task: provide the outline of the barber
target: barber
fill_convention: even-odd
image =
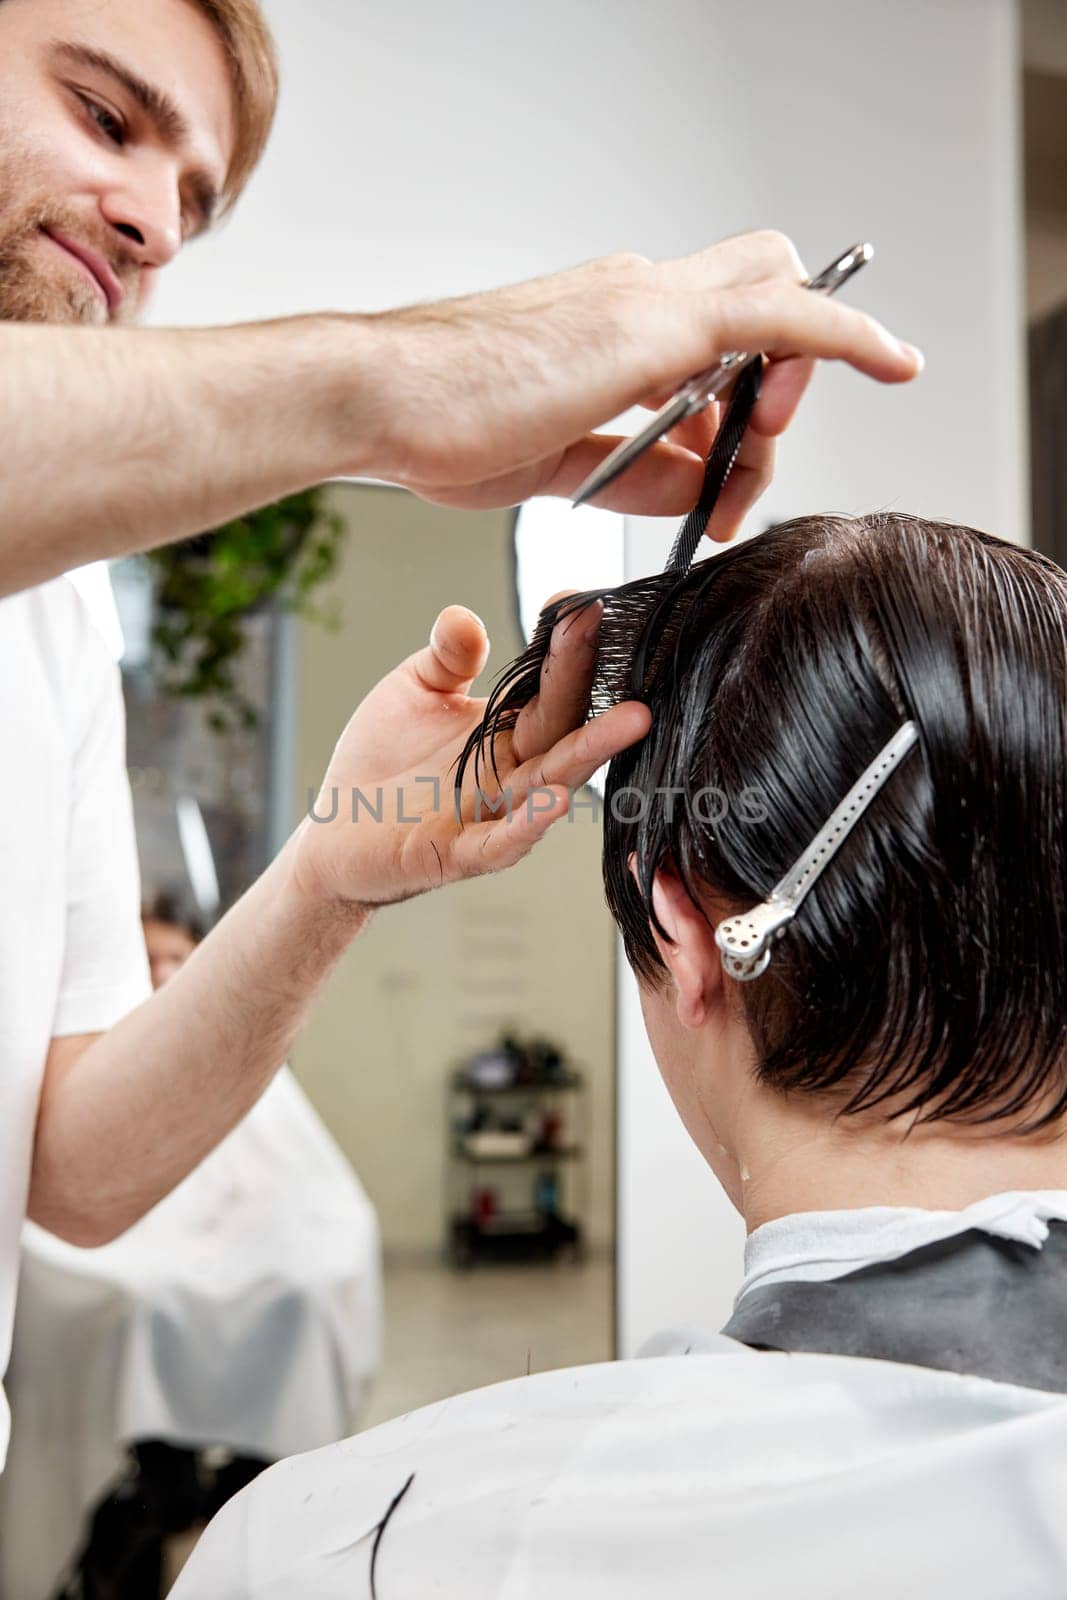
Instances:
[[[368,694],[337,743],[318,812],[334,819],[303,822],[279,856],[163,991],[147,998],[118,682],[60,573],[78,564],[179,540],[309,484],[349,474],[386,479],[439,503],[479,508],[572,491],[614,443],[590,431],[631,404],[654,399],[731,348],[763,349],[772,358],[758,409],[712,534],[728,538],[771,474],[775,436],[789,423],[817,357],[840,358],[882,382],[910,379],[922,359],[861,312],[807,293],[794,247],[777,233],[750,234],[667,264],[620,255],[515,288],[379,316],[325,314],[252,326],[177,332],[135,328],[159,272],[236,200],[268,136],[276,91],[272,43],[253,0],[0,0],[0,595],[0,886],[0,1372],[7,1362],[22,1215],[83,1246],[121,1233],[169,1191],[250,1108],[278,1068],[326,975],[380,906],[519,860],[567,810],[567,792],[648,729],[646,708],[625,703],[585,726],[598,617],[558,638],[545,684],[499,755],[513,813],[478,819],[476,796],[465,792],[458,820],[448,802],[447,773],[482,708],[468,693],[489,652],[483,625],[460,606],[443,611],[429,640]],[[717,413],[711,408],[646,455],[604,500],[632,513],[678,514],[694,502]],[[344,797],[379,787],[401,798],[380,826],[353,826]],[[425,779],[437,775],[447,789],[442,805]],[[0,1393],[0,1460],[7,1439]]]
[[[684,259],[656,264],[625,254],[497,292],[379,315],[322,314],[255,325],[192,331],[134,330],[159,272],[238,197],[269,131],[276,87],[268,36],[253,0],[202,7],[198,0],[0,0],[0,322],[0,507],[0,592],[10,592],[91,559],[140,550],[196,533],[294,490],[337,476],[370,476],[406,486],[426,499],[464,507],[502,506],[539,494],[568,495],[613,446],[591,429],[736,349],[761,349],[773,358],[738,481],[754,488],[770,475],[774,436],[787,424],[811,368],[797,356],[845,359],[877,380],[900,381],[915,375],[920,358],[861,311],[802,292],[804,270],[790,241],[770,231],[738,237]],[[702,463],[684,444],[664,442],[646,456],[604,499],[622,511],[681,514],[696,500]],[[739,494],[724,510],[719,533],[739,517]],[[224,50],[219,15],[231,18]]]

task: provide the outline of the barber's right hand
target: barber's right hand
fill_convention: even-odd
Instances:
[[[771,231],[736,236],[687,258],[655,264],[635,255],[612,256],[538,280],[482,294],[365,318],[374,391],[364,412],[360,455],[349,470],[402,484],[426,500],[479,509],[516,503],[538,494],[571,495],[619,440],[593,431],[634,404],[653,403],[731,350],[761,351],[769,358],[763,387],[744,448],[712,535],[725,538],[771,476],[774,437],[789,424],[817,358],[842,360],[881,382],[905,382],[921,370],[922,356],[860,310],[802,287],[808,275],[791,241]],[[596,501],[622,511],[655,515],[680,515],[691,508],[701,488],[704,454],[719,414],[712,406],[649,450]]]

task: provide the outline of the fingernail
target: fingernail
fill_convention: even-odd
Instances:
[[[898,341],[900,349],[907,355],[912,358],[915,363],[917,373],[922,371],[925,365],[925,358],[922,351],[917,347],[904,341]]]

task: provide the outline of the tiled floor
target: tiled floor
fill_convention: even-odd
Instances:
[[[384,1364],[363,1426],[369,1426],[454,1393],[525,1374],[570,1365],[607,1360],[613,1356],[613,1262],[605,1255],[577,1264],[481,1265],[463,1273],[436,1262],[398,1262],[386,1267],[386,1339]]]

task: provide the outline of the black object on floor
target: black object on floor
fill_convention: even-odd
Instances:
[[[162,1600],[164,1541],[205,1524],[234,1496],[272,1463],[257,1458],[180,1448],[160,1441],[143,1441],[130,1450],[128,1469],[120,1482],[98,1506],[91,1519],[87,1541],[52,1600]]]

